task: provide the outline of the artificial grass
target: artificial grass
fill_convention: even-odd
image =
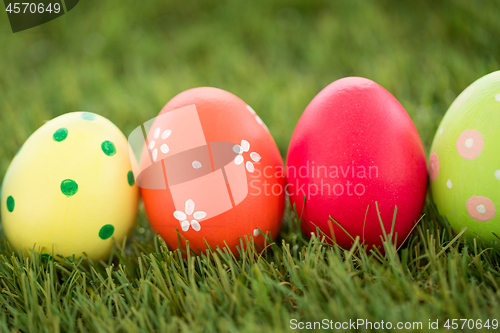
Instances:
[[[11,34],[6,15],[0,13],[0,181],[10,162],[27,137],[47,120],[66,112],[84,110],[98,113],[111,120],[127,134],[144,121],[153,118],[168,100],[183,90],[198,86],[214,86],[231,91],[251,105],[268,125],[284,157],[296,122],[308,102],[326,85],[339,78],[352,75],[368,77],[385,87],[401,102],[414,121],[427,150],[444,113],[455,97],[474,80],[499,68],[500,38],[499,1],[483,1],[480,6],[467,0],[398,2],[324,1],[227,1],[193,2],[83,1],[68,14],[32,30]],[[344,251],[317,238],[306,240],[291,209],[287,209],[282,230],[277,240],[259,255],[252,246],[237,258],[219,249],[198,257],[169,250],[151,231],[142,207],[134,233],[127,244],[118,244],[109,262],[97,263],[14,253],[3,239],[0,248],[0,331],[190,331],[250,331],[290,331],[290,320],[308,321],[365,319],[374,322],[422,322],[425,331],[429,321],[439,320],[440,331],[447,319],[500,320],[499,291],[500,280],[499,253],[477,241],[467,244],[437,215],[430,199],[424,208],[424,216],[403,247],[396,252],[389,244],[384,255],[362,251],[358,245]]]
[[[335,322],[363,320],[373,323],[383,321],[396,327],[399,322],[412,326],[408,331],[428,330],[429,321],[439,321],[440,332],[447,319],[471,319],[485,322],[499,317],[499,254],[477,242],[467,245],[454,235],[448,226],[438,224],[429,204],[425,217],[416,228],[415,235],[398,251],[389,243],[385,243],[385,255],[375,251],[365,251],[357,240],[352,249],[342,249],[324,242],[320,232],[310,240],[304,239],[292,214],[288,213],[288,222],[279,240],[269,244],[266,251],[259,253],[251,243],[247,243],[247,249],[235,256],[221,249],[209,251],[200,256],[169,250],[160,238],[154,237],[150,231],[140,234],[142,226],[136,229],[134,238],[128,245],[117,244],[110,262],[95,263],[88,259],[77,260],[40,256],[34,252],[28,255],[12,254],[5,242],[0,257],[0,280],[2,285],[0,326],[3,331],[87,331],[106,332],[113,331],[134,332],[138,331],[249,332],[261,331],[270,332],[289,331],[294,319],[303,322],[321,322],[325,319]],[[369,326],[360,325],[358,331],[372,331]]]

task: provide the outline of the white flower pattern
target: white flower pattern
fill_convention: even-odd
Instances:
[[[248,152],[250,149],[250,145],[248,141],[244,140],[242,140],[240,145],[236,145],[233,147],[233,151],[238,154],[234,160],[235,165],[239,165],[244,162],[244,160],[243,153]],[[251,159],[255,162],[259,162],[261,160],[261,156],[257,153],[256,152],[252,152],[249,154]],[[251,161],[247,161],[245,165],[248,172],[253,173],[255,169],[254,165]]]
[[[201,227],[198,220],[200,220],[206,217],[207,213],[203,211],[194,212],[195,204],[193,200],[190,199],[185,202],[185,212],[179,211],[175,211],[173,214],[176,219],[181,223],[181,227],[183,231],[188,231],[190,226],[196,231],[200,231]],[[194,219],[189,222],[188,217],[192,215]]]
[[[257,122],[258,123],[262,126],[268,131],[269,131],[268,127],[266,125],[253,109],[253,108],[248,105],[246,105],[246,108],[254,115]]]
[[[148,149],[153,151],[152,153],[153,161],[156,161],[158,156],[158,150],[159,149],[155,148],[156,142],[160,137],[160,134],[161,130],[159,127],[155,129],[153,136],[154,136],[154,140],[150,140],[149,142]],[[168,129],[162,132],[161,135],[161,140],[165,140],[171,135],[172,131]],[[167,144],[163,143],[160,147],[161,152],[165,154],[169,152],[169,148]]]

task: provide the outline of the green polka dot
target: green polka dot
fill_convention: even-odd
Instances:
[[[114,227],[112,225],[108,224],[102,227],[99,232],[99,237],[104,240],[109,238],[113,235],[114,231]]]
[[[53,135],[53,137],[54,141],[61,142],[61,141],[65,140],[68,134],[68,130],[65,128],[59,128]]]
[[[102,149],[104,153],[108,156],[112,156],[116,154],[116,150],[115,146],[112,142],[108,141],[104,141],[101,146]]]
[[[74,181],[70,179],[65,179],[67,180],[62,181],[61,185],[61,189],[62,193],[68,197],[72,196],[78,192],[78,184]]]
[[[131,186],[133,186],[135,182],[134,180],[134,176],[132,171],[129,171],[127,175],[128,184]]]
[[[15,201],[13,197],[11,196],[10,195],[7,199],[7,208],[9,212],[13,212],[15,207]]]
[[[96,119],[96,115],[92,113],[86,112],[85,112],[81,114],[81,117],[82,119],[91,121]]]

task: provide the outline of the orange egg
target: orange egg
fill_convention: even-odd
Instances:
[[[253,237],[256,245],[262,248],[265,241],[263,233],[275,237],[280,230],[285,198],[283,162],[274,140],[265,125],[252,108],[239,98],[229,92],[215,88],[203,87],[185,91],[176,96],[166,104],[157,117],[144,124],[144,131],[147,135],[142,150],[140,169],[135,171],[137,183],[140,187],[146,211],[153,229],[159,233],[171,248],[185,247],[185,240],[189,240],[190,248],[200,251],[206,250],[206,244],[214,248],[227,246],[235,254],[241,238]]]

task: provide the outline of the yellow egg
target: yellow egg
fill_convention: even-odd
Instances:
[[[138,188],[135,184],[129,157],[128,143],[121,131],[111,122],[105,118],[88,112],[75,112],[62,115],[46,123],[29,137],[10,165],[4,179],[1,201],[1,209],[4,233],[14,249],[40,250],[49,254],[81,257],[85,252],[91,259],[98,260],[108,257],[115,238],[119,243],[129,233],[136,219],[138,204]]]

